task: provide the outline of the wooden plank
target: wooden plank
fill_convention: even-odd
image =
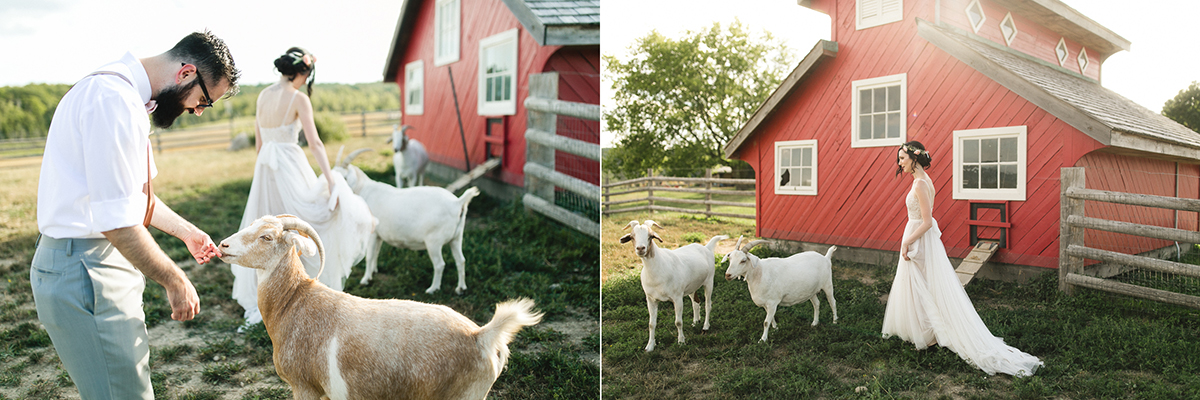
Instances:
[[[1125,234],[1167,240],[1184,243],[1200,243],[1200,232],[1187,231],[1179,229],[1146,225],[1117,221],[1113,221],[1077,215],[1071,215],[1064,221],[1071,226]]]
[[[555,205],[532,194],[526,193],[523,197],[523,201],[525,206],[578,231],[597,239],[600,237],[600,225],[596,222],[574,213],[565,210]]]
[[[535,143],[561,151],[594,160],[599,160],[601,152],[600,145],[560,136],[531,127],[525,131],[525,137],[528,143]]]
[[[1166,260],[1162,260],[1146,257],[1126,254],[1076,245],[1070,245],[1067,250],[1068,254],[1078,257],[1121,264],[1148,270],[1200,278],[1200,266]]]
[[[1083,215],[1083,201],[1066,197],[1065,194],[1068,189],[1083,187],[1085,180],[1085,170],[1079,167],[1061,168],[1061,193],[1060,218],[1059,289],[1069,295],[1074,293],[1066,277],[1082,269],[1084,263],[1083,259],[1071,257],[1067,250],[1070,245],[1080,246],[1084,244],[1084,231],[1081,227],[1073,225],[1067,222],[1070,217],[1077,217]]]
[[[524,104],[527,110],[536,111],[591,120],[599,120],[600,116],[600,106],[597,104],[592,104],[569,102],[560,100],[537,97],[530,97],[525,100]],[[553,94],[557,96],[557,87],[555,87],[556,92]]]
[[[1160,196],[1081,188],[1073,188],[1065,192],[1067,196],[1083,200],[1101,201],[1103,202],[1151,207],[1185,211],[1200,211],[1200,200],[1194,199]]]
[[[463,188],[472,181],[478,178],[489,171],[501,165],[501,160],[498,158],[493,158],[488,160],[484,163],[476,166],[470,171],[449,184],[445,188],[450,192],[454,193]]]
[[[1065,284],[1078,286],[1120,294],[1149,300],[1195,308],[1200,308],[1200,297],[1182,294],[1123,283],[1072,273],[1067,273],[1064,278]]]
[[[526,176],[531,176],[560,188],[573,192],[590,199],[599,199],[601,196],[601,191],[599,187],[588,182],[554,171],[554,170],[536,163],[526,163],[524,170]]]

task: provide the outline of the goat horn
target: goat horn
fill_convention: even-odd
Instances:
[[[751,249],[760,244],[769,244],[770,242],[769,240],[759,239],[760,240],[755,240],[748,243],[744,249],[744,251],[748,252]]]
[[[741,246],[744,236],[742,235],[740,235],[737,242],[734,247],[734,250],[742,250],[740,246]]]
[[[323,272],[325,264],[325,251],[321,240],[311,225],[297,217],[291,215],[283,214],[275,217],[282,221],[284,230],[295,230],[301,234],[313,240],[317,247],[320,259],[320,266],[317,275],[312,278],[317,280]]]
[[[622,229],[625,230],[629,230],[629,229],[638,225],[639,225],[639,222],[635,220],[631,221]]]
[[[647,225],[649,227],[656,227],[661,230],[665,230],[666,229],[655,221],[651,220],[646,220],[648,221],[645,221],[644,225]]]
[[[356,150],[352,152],[347,156],[345,162],[344,160],[345,165],[341,165],[344,167],[349,165],[352,161],[355,158],[361,153],[374,150],[370,148],[362,148]]]
[[[346,166],[342,164],[342,156],[344,149],[345,145],[343,145],[339,147],[335,161],[335,166],[340,167],[344,167]]]

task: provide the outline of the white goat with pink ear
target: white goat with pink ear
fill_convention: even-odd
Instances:
[[[694,243],[673,250],[658,248],[652,240],[663,241],[651,228],[654,227],[663,228],[653,220],[647,220],[643,225],[633,220],[624,228],[633,230],[620,239],[621,243],[634,242],[635,252],[643,261],[644,267],[641,273],[641,283],[646,296],[649,318],[649,339],[645,351],[652,351],[655,346],[655,332],[658,310],[658,301],[670,301],[674,303],[675,311],[675,323],[678,333],[677,343],[685,343],[682,325],[683,296],[687,296],[692,300],[693,310],[693,327],[700,320],[699,303],[696,299],[696,292],[702,285],[705,289],[706,302],[703,330],[707,331],[710,326],[709,320],[712,305],[713,278],[715,271],[715,246],[720,241],[729,237],[722,235],[714,236],[705,247]]]
[[[755,304],[765,309],[767,313],[763,324],[764,330],[760,341],[767,341],[769,328],[778,328],[774,317],[778,306],[788,306],[810,300],[814,309],[812,327],[819,323],[819,300],[816,293],[823,290],[832,310],[834,323],[837,322],[836,302],[834,298],[831,265],[831,256],[837,246],[831,246],[825,255],[811,251],[796,254],[786,258],[761,258],[749,253],[750,249],[761,243],[769,243],[765,240],[754,240],[741,249],[742,238],[740,236],[734,250],[725,256],[730,262],[725,277],[726,281],[741,278],[747,282],[751,297]]]

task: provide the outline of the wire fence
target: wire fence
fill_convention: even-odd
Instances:
[[[595,185],[600,185],[600,162],[556,149],[555,156],[555,170]],[[564,137],[590,143],[599,143],[599,121],[584,119],[563,115],[557,117],[557,135]],[[560,187],[555,189],[555,204],[572,212],[579,213],[594,220],[599,220],[599,199],[582,195]]]

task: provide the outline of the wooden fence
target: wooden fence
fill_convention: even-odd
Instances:
[[[601,154],[600,145],[557,135],[557,116],[561,115],[591,120],[599,120],[601,114],[599,105],[558,100],[558,75],[554,72],[530,74],[529,80],[530,94],[524,103],[528,117],[527,129],[524,135],[527,144],[526,161],[524,168],[526,193],[522,198],[526,208],[540,213],[599,240],[600,232],[599,222],[555,205],[555,187],[580,195],[586,199],[600,199],[600,190],[598,185],[555,171],[555,151],[560,151],[599,161]]]
[[[647,211],[662,211],[703,214],[709,217],[716,216],[755,219],[755,214],[743,214],[712,211],[714,206],[738,207],[755,209],[756,203],[736,202],[713,200],[713,195],[742,195],[755,196],[754,179],[712,178],[712,169],[707,169],[704,178],[654,176],[653,171],[648,171],[647,176],[603,185],[602,214],[609,215],[628,212]],[[655,196],[655,192],[675,192],[705,194],[705,200],[698,200],[669,197]],[[751,190],[735,190],[714,188],[714,185],[751,185]],[[660,205],[663,203],[691,204],[704,205],[704,210]],[[646,192],[646,196],[616,200],[611,197],[639,192]],[[615,209],[610,206],[645,202],[648,204]]]
[[[1093,218],[1084,215],[1084,200],[1159,208],[1182,211],[1200,211],[1200,200],[1126,193],[1089,189],[1085,188],[1085,173],[1083,167],[1062,168],[1061,179],[1059,288],[1068,294],[1072,293],[1075,286],[1084,287],[1167,303],[1200,309],[1200,297],[1140,286],[1082,274],[1085,259],[1089,259],[1119,264],[1141,269],[1200,278],[1200,266],[1086,247],[1084,241],[1084,229],[1091,229],[1186,243],[1200,243],[1200,232]]]

